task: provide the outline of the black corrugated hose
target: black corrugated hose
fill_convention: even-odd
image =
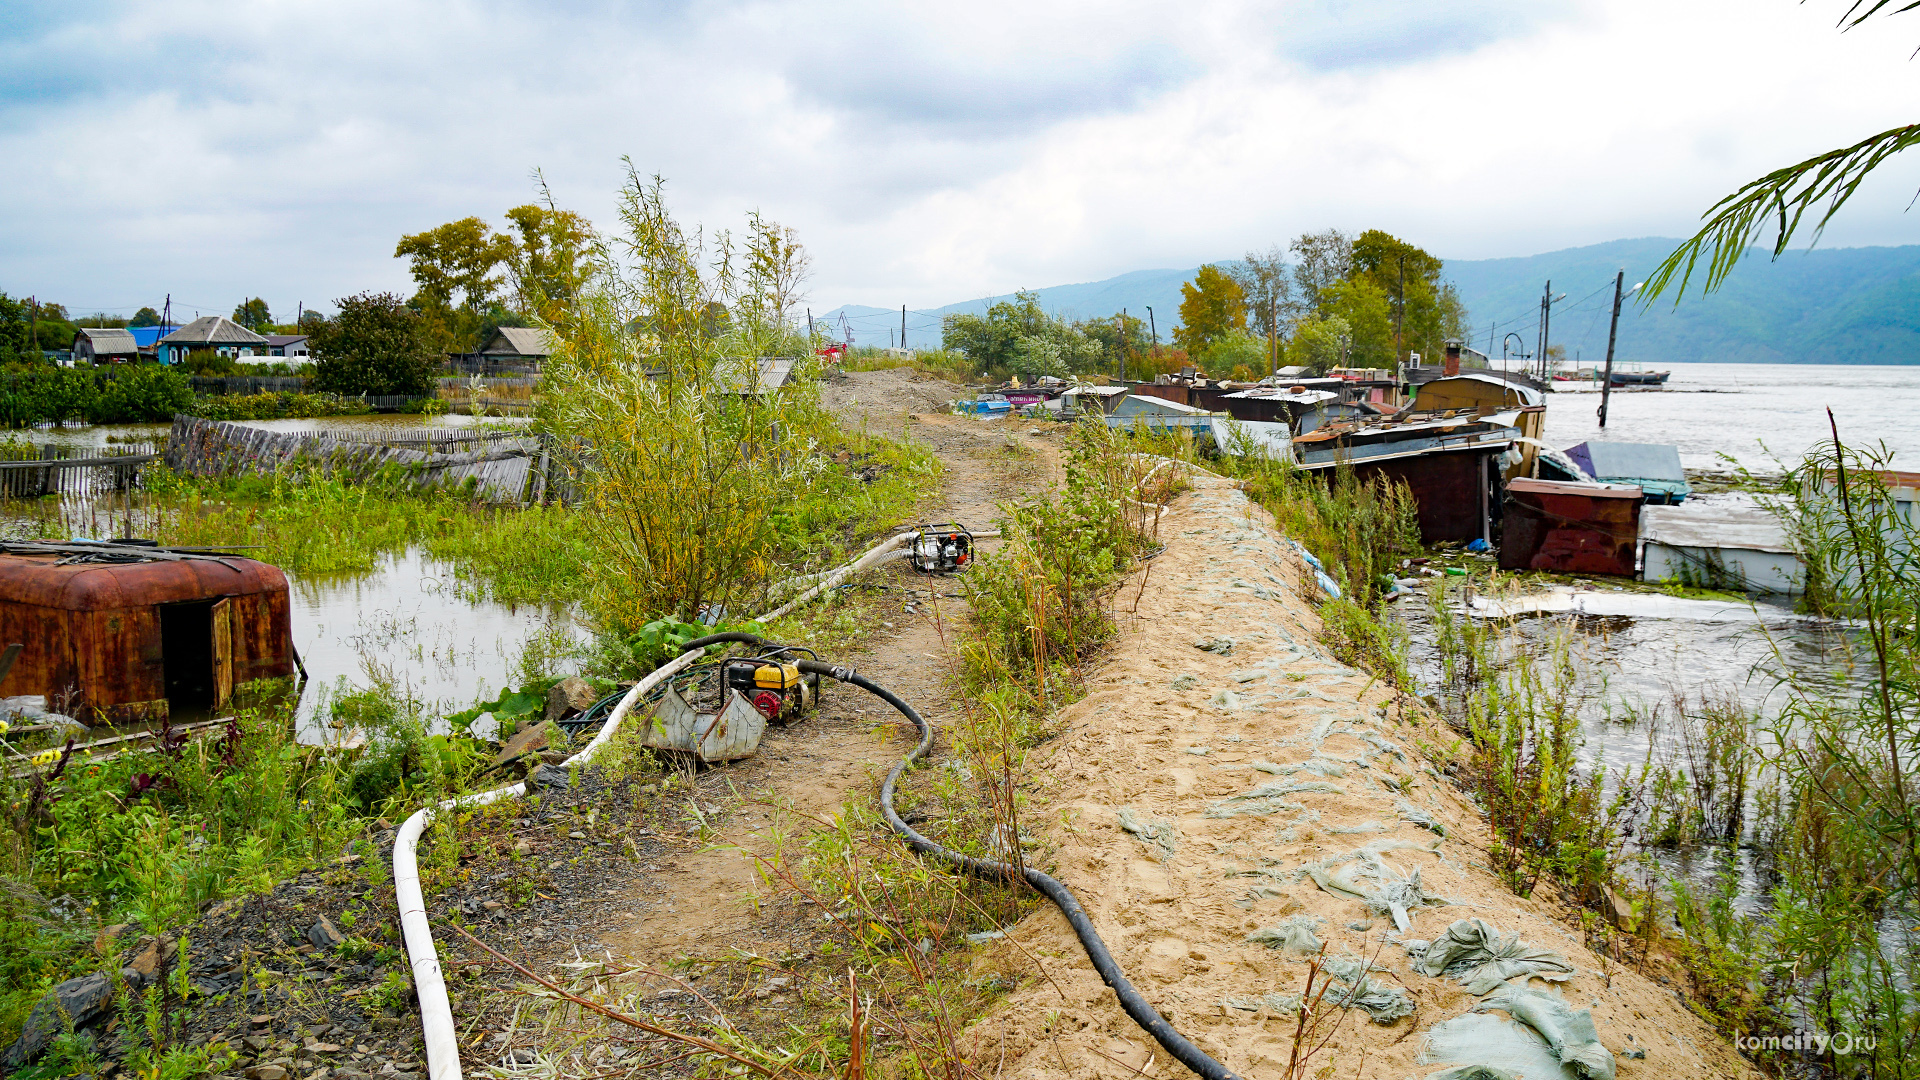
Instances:
[[[911,705],[880,685],[848,668],[805,659],[798,661],[799,670],[853,685],[877,696],[913,722],[920,733],[920,742],[890,770],[881,788],[881,807],[887,824],[916,851],[937,857],[974,876],[1004,880],[1019,876],[1052,901],[1066,917],[1096,970],[1116,995],[1125,1013],[1178,1061],[1205,1080],[1240,1080],[1234,1073],[1175,1030],[1131,984],[1070,890],[1061,882],[1038,869],[973,858],[944,847],[914,830],[897,814],[892,803],[897,782],[908,766],[931,750],[934,729]],[[733,641],[775,650],[781,647],[758,636],[741,632],[723,632],[688,641],[682,648],[688,650]]]

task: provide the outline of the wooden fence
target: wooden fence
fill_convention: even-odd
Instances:
[[[410,436],[403,432],[355,432],[350,438],[333,431],[273,431],[176,415],[164,456],[169,468],[200,476],[268,474],[284,471],[314,472],[357,480],[388,472],[421,487],[472,485],[478,496],[496,502],[552,501],[568,494],[568,486],[558,482],[556,458],[542,439],[530,433],[474,433],[461,440],[458,435],[441,435],[441,429],[418,429]],[[450,453],[440,448],[465,444],[475,449]],[[419,445],[435,447],[430,450],[412,448]]]
[[[89,495],[112,491],[126,491],[136,486],[142,466],[159,457],[154,444],[131,444],[85,452],[49,444],[37,447],[11,448],[0,454],[0,499],[45,497],[51,495]]]

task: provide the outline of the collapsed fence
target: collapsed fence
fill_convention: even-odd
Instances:
[[[55,495],[86,496],[116,491],[127,491],[137,486],[140,470],[145,464],[158,458],[157,446],[150,444],[133,444],[108,448],[81,456],[74,456],[74,449],[50,444],[36,447],[12,447],[0,452],[0,499],[33,498]]]
[[[549,437],[530,432],[445,433],[427,428],[406,432],[275,431],[181,415],[175,417],[164,455],[167,466],[177,472],[204,477],[259,475],[309,471],[361,481],[382,474],[401,478],[419,488],[470,486],[476,495],[488,501],[506,503],[573,501],[571,473]],[[452,451],[454,446],[471,446],[475,449]]]

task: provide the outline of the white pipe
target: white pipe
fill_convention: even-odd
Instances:
[[[415,812],[396,831],[393,856],[395,898],[418,999],[429,1080],[462,1080],[459,1048],[446,988],[425,906],[417,864],[417,844],[427,823],[440,811],[465,806],[478,806],[525,793],[526,785],[522,783],[455,798]],[[609,741],[640,700],[650,689],[693,664],[703,651],[685,652],[644,677],[623,697],[593,740],[564,764],[569,767],[590,761]],[[827,576],[827,580],[757,620],[766,623],[783,616],[803,602],[839,584],[854,573],[909,554],[902,546],[919,533],[907,532],[892,537]],[[997,534],[975,533],[980,537]]]

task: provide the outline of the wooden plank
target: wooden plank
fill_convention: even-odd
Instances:
[[[233,685],[233,655],[232,604],[231,599],[222,599],[212,606],[211,615],[214,709],[224,708],[231,696]]]

